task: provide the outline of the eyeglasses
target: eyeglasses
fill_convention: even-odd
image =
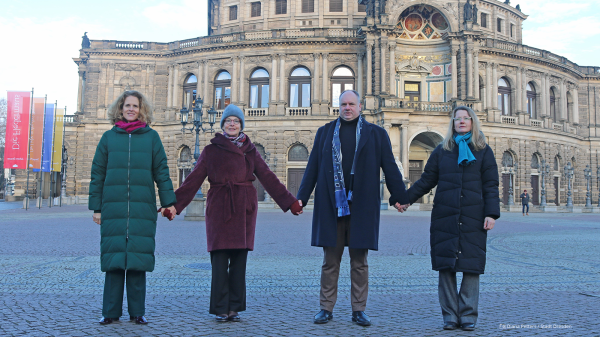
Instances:
[[[240,123],[241,122],[237,119],[226,119],[224,122],[224,124],[230,124],[239,125]]]
[[[472,119],[472,117],[455,117],[451,119],[456,122],[461,121],[471,121]]]

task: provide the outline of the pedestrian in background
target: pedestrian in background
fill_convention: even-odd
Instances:
[[[295,216],[303,212],[296,198],[286,188],[269,168],[247,135],[242,132],[244,125],[244,115],[241,109],[230,103],[223,112],[220,124],[224,134],[217,133],[209,145],[204,148],[192,172],[186,178],[184,182],[175,192],[177,199],[175,206],[176,214],[180,214],[192,200],[204,181],[208,177],[210,188],[207,195],[206,218],[207,248],[210,253],[212,269],[212,276],[209,313],[214,314],[217,322],[240,321],[239,312],[246,310],[246,288],[245,277],[248,251],[254,250],[255,231],[257,212],[257,192],[252,182],[257,178],[283,211],[291,210]]]
[[[352,321],[362,326],[371,326],[371,320],[365,312],[368,295],[368,250],[378,250],[378,242],[381,202],[380,189],[381,169],[385,175],[385,182],[391,194],[390,204],[403,211],[402,205],[408,206],[408,197],[402,177],[394,158],[389,137],[384,129],[365,120],[361,113],[360,95],[355,90],[346,90],[340,96],[340,117],[319,128],[297,196],[302,205],[306,205],[316,185],[312,226],[312,246],[323,247],[324,256],[321,273],[320,310],[314,317],[313,323],[321,324],[329,322],[334,317],[332,312],[337,300],[339,272],[344,246],[348,247],[350,261]]]
[[[101,243],[101,271],[106,272],[105,279],[101,325],[118,321],[122,313],[124,286],[126,280],[128,308],[130,319],[138,324],[148,324],[145,316],[146,272],[152,272],[155,265],[155,238],[157,217],[155,183],[158,188],[159,196],[162,207],[174,210],[172,206],[176,201],[165,152],[159,134],[148,126],[152,119],[152,110],[146,98],[138,91],[126,91],[109,107],[108,116],[110,123],[115,126],[103,134],[95,153],[92,164],[88,208],[94,211],[93,220],[100,225]]]
[[[453,330],[460,327],[464,330],[474,330],[478,316],[479,276],[484,273],[486,258],[486,247],[487,231],[492,229],[500,215],[498,186],[499,184],[497,164],[492,149],[487,145],[477,116],[470,107],[460,106],[453,109],[447,133],[442,143],[435,148],[428,160],[421,178],[412,185],[408,192],[411,204],[437,186],[431,218],[430,236],[432,269],[439,271],[439,281],[438,290],[445,330]],[[460,291],[457,291],[456,272],[463,272]]]
[[[522,210],[523,216],[527,215],[528,217],[529,206],[530,196],[527,192],[527,190],[524,190],[524,191],[520,196],[522,204]]]

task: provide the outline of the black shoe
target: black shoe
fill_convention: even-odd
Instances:
[[[215,316],[215,320],[218,322],[227,322],[228,320],[228,315],[226,314],[220,314],[222,315],[217,315]]]
[[[148,324],[148,322],[144,316],[130,316],[130,321],[134,321],[137,324]]]
[[[353,311],[352,316],[352,321],[357,323],[358,325],[363,326],[370,326],[371,324],[370,318],[363,312],[365,311]]]
[[[235,314],[231,314],[228,316],[228,320],[232,322],[240,322],[241,320],[241,318],[239,314],[237,313],[233,313]]]
[[[458,328],[458,324],[454,322],[444,322],[443,330],[454,330]]]
[[[463,323],[461,326],[462,330],[467,331],[473,331],[475,328],[475,323]]]
[[[319,324],[323,324],[328,322],[333,319],[333,315],[332,312],[322,309],[319,313],[317,313],[314,318],[314,323]]]
[[[119,318],[110,318],[102,317],[102,318],[98,323],[103,325],[110,324],[116,321],[119,321]]]

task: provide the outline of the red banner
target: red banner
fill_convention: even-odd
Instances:
[[[4,161],[4,168],[19,169],[27,169],[27,164],[29,121],[30,105],[31,103],[30,92],[9,92],[7,94],[7,114],[6,131]]]
[[[31,130],[30,144],[29,148],[30,154],[29,168],[39,169],[41,168],[42,152],[43,132],[44,124],[44,112],[45,98],[33,98],[33,112]]]

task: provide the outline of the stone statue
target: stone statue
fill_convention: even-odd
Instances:
[[[83,49],[90,48],[91,44],[89,38],[87,36],[87,32],[85,32],[83,37],[82,38],[82,47]]]
[[[467,0],[467,1],[464,6],[464,20],[467,21],[472,21],[473,15],[473,7],[470,2],[469,0]]]
[[[505,0],[505,4],[510,5],[510,0]]]
[[[520,5],[518,4],[517,3],[516,8],[518,11],[521,11]]]
[[[477,4],[473,4],[472,12],[473,18],[473,23],[477,24],[478,16],[478,9],[476,5]]]

